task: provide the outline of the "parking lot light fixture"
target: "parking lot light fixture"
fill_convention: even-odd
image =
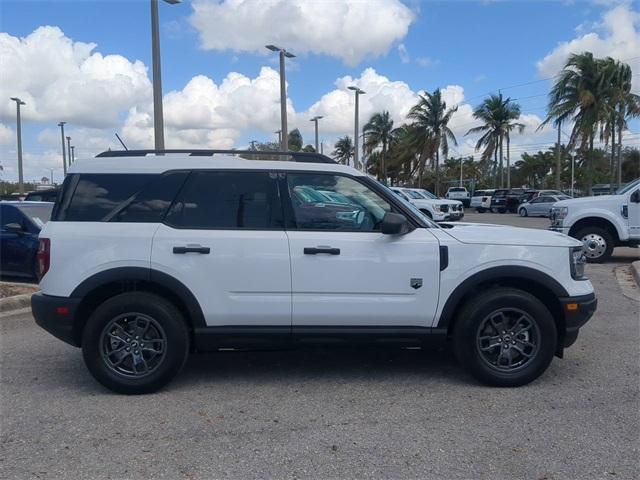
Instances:
[[[319,143],[318,124],[318,120],[322,119],[324,117],[322,116],[316,116],[309,120],[315,123],[315,151],[319,153]]]
[[[164,150],[164,145],[163,105],[161,74],[160,45],[159,32],[158,7],[158,0],[150,0],[151,12],[152,48],[153,111],[154,109],[154,146],[156,150]],[[172,5],[180,3],[181,0],[164,0],[164,2]]]
[[[288,136],[287,121],[286,98],[286,85],[285,62],[285,58],[295,58],[295,55],[287,51],[283,48],[278,47],[274,45],[266,45],[267,49],[275,52],[279,52],[280,82],[281,112],[281,129],[282,133],[280,142],[281,144],[281,151],[285,152],[288,151]]]
[[[355,92],[355,109],[354,142],[354,166],[357,168],[359,161],[359,151],[358,147],[359,137],[359,95],[367,93],[359,88],[355,86],[349,86],[348,89]]]
[[[18,97],[11,97],[11,100],[16,102],[16,114],[17,136],[17,155],[18,165],[19,187],[19,191],[20,195],[24,194],[23,172],[22,153],[21,123],[21,111],[20,106],[27,104]]]
[[[61,129],[62,152],[63,168],[63,176],[66,176],[67,171],[65,142],[64,127],[64,126],[67,122],[62,121],[58,123],[58,125]]]

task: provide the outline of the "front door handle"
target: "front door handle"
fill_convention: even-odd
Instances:
[[[340,255],[340,248],[324,247],[304,247],[304,254],[310,255],[323,254],[336,255]]]
[[[173,253],[176,254],[196,253],[203,254],[210,254],[210,247],[204,247],[200,245],[188,245],[186,246],[173,246]]]

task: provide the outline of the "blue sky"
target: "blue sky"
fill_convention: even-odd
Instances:
[[[563,57],[561,43],[575,41],[577,47],[593,44],[593,34],[601,40],[597,47],[614,56],[630,58],[631,67],[639,70],[638,29],[638,19],[630,20],[631,30],[626,38],[608,41],[624,18],[624,13],[606,23],[605,16],[616,8],[625,9],[626,15],[637,15],[640,6],[636,3],[564,1],[512,2],[503,1],[467,2],[459,1],[435,2],[403,1],[411,17],[406,34],[393,33],[383,46],[364,53],[355,62],[318,52],[324,48],[312,43],[304,48],[287,70],[288,94],[295,112],[290,115],[290,127],[301,127],[308,143],[312,140],[310,124],[304,114],[318,112],[328,115],[322,137],[330,144],[339,135],[351,133],[345,120],[339,117],[348,111],[348,105],[340,106],[340,99],[320,101],[323,96],[340,89],[335,80],[347,76],[361,80],[364,70],[370,67],[370,80],[382,85],[370,99],[372,108],[388,103],[399,123],[404,105],[418,90],[450,87],[452,102],[462,95],[469,108],[478,103],[484,94],[502,89],[504,94],[519,99],[523,113],[543,118],[549,82],[539,80],[548,76]],[[149,1],[21,1],[3,0],[0,6],[0,30],[13,38],[26,38],[41,26],[57,26],[68,41],[97,44],[91,53],[120,56],[132,63],[138,60],[151,71]],[[194,26],[194,5],[187,1],[177,5],[160,4],[161,33],[164,93],[177,92],[176,102],[188,103],[191,93],[185,93],[184,88],[196,75],[203,75],[217,86],[233,71],[253,80],[261,76],[262,67],[277,68],[274,55],[238,46],[245,36],[266,40],[281,28],[273,21],[236,32],[238,38],[214,50],[203,48],[202,29]],[[219,142],[241,146],[251,139],[273,139],[278,117],[268,104],[262,120],[241,119],[226,126],[223,119],[214,120],[210,128],[228,132],[215,138],[194,130],[185,117],[189,112],[176,111],[166,135],[182,145],[190,138],[207,146]],[[145,133],[124,125],[133,119],[125,98],[114,114],[114,120],[96,126],[89,113],[66,112],[63,105],[55,118],[70,117],[68,130],[75,139],[77,152],[92,154],[113,142],[113,132],[117,131],[134,145],[144,146]],[[24,149],[31,154],[34,168],[27,169],[27,178],[32,178],[45,168],[57,168],[54,116],[44,108],[39,112],[25,112]],[[16,127],[11,102],[0,109],[0,118],[5,130],[5,140],[0,147],[0,161],[5,168],[3,177],[12,178],[15,146],[6,132]],[[364,39],[375,44],[377,33],[366,25],[355,25],[357,31],[337,33],[345,39]],[[537,143],[552,142],[552,135],[535,134],[522,137],[521,144],[536,150]],[[139,96],[128,100],[142,113],[148,100],[148,91],[142,85]],[[19,84],[12,88],[33,96],[34,109],[40,100],[35,88]],[[0,73],[0,92],[9,93],[13,80]],[[470,126],[467,112],[460,112],[460,137]],[[214,100],[211,107],[216,112],[234,109],[234,105],[219,106]],[[380,77],[392,82],[404,82],[405,87],[386,87]],[[221,26],[215,20],[206,25],[205,32],[214,32]],[[318,15],[313,21],[335,21],[335,17]],[[30,75],[49,75],[48,71],[36,72],[30,67]],[[333,8],[336,0],[332,0],[325,5],[325,11]],[[543,66],[538,63],[548,54],[550,59]],[[637,133],[640,129],[635,121],[630,130]],[[345,109],[331,120],[328,114]],[[297,45],[285,45],[296,54]],[[94,115],[101,116],[99,103]],[[4,58],[2,69],[10,67]],[[459,153],[469,153],[462,145]],[[224,15],[235,15],[233,8]],[[292,35],[305,35],[303,30]]]

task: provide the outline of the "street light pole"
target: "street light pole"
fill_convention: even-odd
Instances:
[[[16,102],[17,141],[18,172],[19,180],[19,191],[20,195],[24,194],[23,172],[22,153],[21,123],[21,111],[20,109],[21,105],[27,104],[17,97],[11,97],[11,101],[12,100]]]
[[[278,143],[280,146],[281,148],[282,144],[282,130],[278,130],[273,133],[276,133],[278,136]]]
[[[281,111],[281,151],[285,152],[288,151],[288,136],[287,121],[286,98],[286,87],[285,64],[285,58],[293,58],[296,56],[282,48],[272,45],[266,45],[266,48],[270,50],[279,52],[280,80]]]
[[[67,141],[67,153],[69,160],[70,163],[71,161],[71,145],[70,143],[71,137],[69,136],[66,137]]]
[[[151,14],[152,48],[153,94],[154,120],[154,142],[156,150],[164,150],[164,135],[163,112],[162,93],[161,70],[158,5],[158,0],[150,0]],[[163,0],[169,4],[175,4],[180,3],[180,0]]]
[[[323,116],[316,116],[309,120],[315,123],[315,150],[318,154],[319,150],[319,143],[318,124],[318,120],[323,118]]]
[[[72,164],[75,160],[75,146],[71,146],[71,156],[70,161]]]
[[[50,169],[50,183],[52,187],[54,185],[53,174],[53,169]]]
[[[67,122],[62,121],[58,123],[58,125],[61,129],[62,152],[63,166],[63,176],[66,176],[67,170],[66,158],[65,139],[64,130],[64,126]]]
[[[354,140],[354,166],[357,168],[359,161],[359,151],[358,147],[359,137],[359,94],[365,94],[366,92],[355,86],[349,86],[348,89],[355,91],[355,105]]]

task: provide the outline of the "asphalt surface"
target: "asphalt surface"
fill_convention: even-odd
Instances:
[[[562,360],[555,358],[546,374],[528,386],[515,389],[494,389],[478,385],[459,367],[449,352],[424,352],[412,350],[324,350],[211,354],[192,356],[182,374],[166,389],[154,395],[129,397],[112,394],[96,383],[84,368],[80,351],[64,344],[37,328],[29,313],[0,318],[0,405],[1,411],[0,478],[200,479],[211,478],[421,478],[454,479],[640,479],[640,398],[640,304],[624,295],[616,277],[637,255],[633,249],[620,249],[612,263],[587,266],[599,299],[599,309]],[[508,221],[506,215],[482,214],[480,221]],[[472,213],[464,220],[477,220]]]

